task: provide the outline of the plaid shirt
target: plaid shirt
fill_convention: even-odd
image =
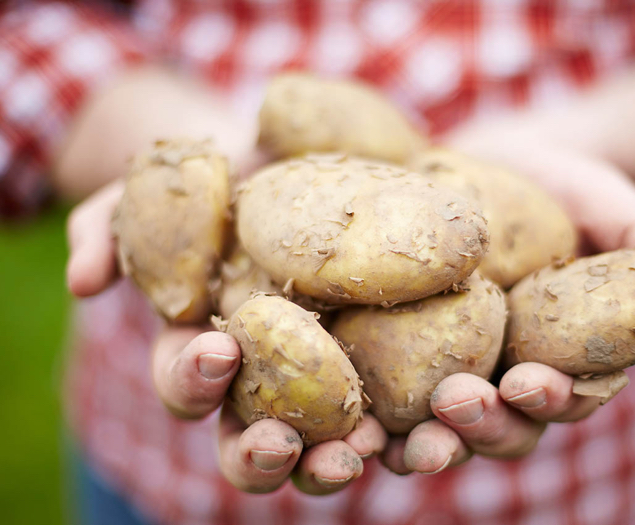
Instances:
[[[557,103],[585,84],[624,65],[635,56],[635,3],[627,0],[462,0],[448,1],[392,0],[362,1],[245,0],[205,1],[150,0],[137,2],[118,13],[65,3],[23,3],[0,17],[0,210],[5,216],[35,209],[47,195],[46,170],[52,152],[86,94],[129,62],[161,60],[199,74],[231,93],[245,107],[257,105],[263,84],[272,73],[288,67],[308,68],[321,73],[361,77],[377,86],[437,134],[469,119],[515,106]],[[151,385],[148,348],[159,324],[142,297],[126,281],[79,305],[76,350],[67,370],[68,417],[86,453],[101,472],[150,516],[165,523],[188,525],[228,524],[501,525],[625,525],[635,523],[635,388],[629,388],[584,422],[550,425],[536,450],[525,459],[500,461],[477,457],[461,467],[430,476],[397,477],[372,460],[366,462],[364,476],[342,492],[321,498],[305,496],[288,485],[271,495],[257,496],[240,493],[223,480],[218,471],[215,416],[198,423],[179,421],[163,410]]]

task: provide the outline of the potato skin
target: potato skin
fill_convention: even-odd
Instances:
[[[504,295],[497,286],[476,273],[465,282],[470,291],[436,296],[386,309],[379,307],[359,307],[343,310],[336,319],[330,332],[347,345],[354,345],[350,353],[350,358],[364,383],[364,391],[372,401],[371,410],[388,432],[398,434],[410,432],[418,423],[434,417],[429,403],[431,394],[441,380],[454,373],[465,372],[488,378],[495,368],[502,346],[506,316]]]
[[[130,276],[150,299],[156,310],[170,321],[188,323],[205,321],[211,306],[208,284],[217,269],[227,233],[229,220],[229,195],[228,170],[226,160],[214,152],[208,142],[178,141],[157,141],[152,151],[136,157],[128,174],[122,199],[114,215],[112,227],[118,246],[118,257],[123,273]]]
[[[224,319],[229,319],[240,306],[251,298],[252,293],[257,292],[269,293],[281,296],[283,295],[282,289],[274,283],[266,272],[258,266],[241,246],[237,245],[227,260],[222,262],[220,277],[220,286],[218,292],[218,312]]]
[[[506,359],[508,365],[529,361],[543,363],[569,375],[602,374],[615,372],[635,364],[635,315],[632,305],[635,282],[635,250],[619,250],[594,256],[581,258],[564,267],[547,267],[527,277],[514,286],[509,294],[510,318]]]
[[[212,293],[216,306],[215,310],[225,319],[229,319],[239,307],[257,293],[261,293],[283,297],[293,302],[309,312],[320,312],[318,319],[321,326],[326,327],[330,319],[329,312],[341,308],[336,305],[329,305],[303,294],[294,293],[291,289],[287,290],[275,284],[271,278],[261,267],[257,265],[241,245],[237,244],[227,260],[223,260],[219,279],[216,279],[212,285],[215,289]]]
[[[337,343],[319,324],[313,314],[282,298],[262,295],[253,298],[242,305],[230,319],[227,330],[239,343],[242,350],[243,362],[229,390],[229,396],[240,417],[249,425],[266,416],[287,422],[299,432],[306,446],[344,437],[354,428],[362,411],[362,394],[357,374],[346,355]]]
[[[247,183],[239,194],[237,220],[239,236],[245,249],[280,286],[293,277],[296,291],[333,304],[378,304],[416,300],[447,289],[467,278],[479,264],[487,248],[488,234],[484,219],[476,206],[449,190],[435,185],[422,175],[384,164],[337,155],[312,155],[264,167]]]
[[[523,277],[549,264],[554,260],[568,257],[574,253],[577,241],[576,231],[571,221],[555,201],[540,188],[529,180],[505,168],[484,162],[447,149],[436,148],[421,153],[412,160],[409,167],[449,187],[466,198],[478,201],[488,222],[490,234],[490,247],[479,268],[482,274],[505,288],[509,288]]]
[[[310,152],[321,152],[338,151],[366,157],[402,163],[414,152],[424,147],[425,142],[395,106],[374,89],[364,84],[348,81],[321,79],[308,74],[288,73],[276,76],[269,84],[259,116],[260,128],[259,144],[279,158],[294,156]]]

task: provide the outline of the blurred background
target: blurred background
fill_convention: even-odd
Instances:
[[[0,381],[0,505],[2,512],[0,522],[7,525],[66,524],[63,459],[63,441],[59,387],[61,376],[64,343],[69,316],[70,298],[64,284],[64,267],[66,255],[64,224],[68,208],[57,205],[31,222],[12,224],[0,221],[0,292],[3,299],[0,303],[0,369],[6,374]]]

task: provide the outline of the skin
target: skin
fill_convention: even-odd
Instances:
[[[222,414],[219,445],[224,459],[221,467],[227,478],[243,491],[266,492],[277,489],[291,474],[299,489],[311,494],[326,494],[343,488],[362,474],[363,464],[358,458],[386,450],[382,460],[390,468],[403,474],[413,470],[430,473],[462,463],[475,453],[499,457],[515,457],[526,454],[535,446],[547,422],[576,421],[594,412],[600,399],[572,394],[573,378],[544,365],[524,362],[510,369],[503,377],[498,390],[484,379],[458,373],[443,380],[433,394],[432,409],[438,419],[419,424],[408,436],[389,441],[379,424],[368,414],[361,425],[342,440],[325,442],[302,453],[298,434],[282,422],[263,420],[246,429],[227,410]],[[627,137],[635,125],[634,93],[635,75],[618,80],[574,101],[569,108],[547,114],[522,114],[482,128],[477,124],[448,139],[449,143],[471,154],[505,163],[536,181],[560,202],[574,222],[586,248],[603,251],[635,246],[635,188],[626,173],[635,173],[635,156]],[[165,88],[186,109],[176,119],[213,136],[223,129],[236,130],[214,112],[223,109],[199,88],[193,93],[170,76],[153,72],[148,80],[141,71],[117,81],[128,86],[128,96],[140,101],[123,112],[104,106],[122,102],[108,92],[89,102],[57,163],[57,179],[62,194],[78,197],[122,175],[124,152],[105,156],[100,148],[104,142],[115,148],[98,130],[124,130],[132,136],[114,141],[120,145],[144,143],[155,138],[153,130],[128,125],[152,110],[143,104]],[[153,373],[158,392],[167,407],[182,417],[201,418],[218,408],[238,367],[239,351],[235,341],[222,333],[209,331],[209,327],[166,327],[157,339],[153,356]],[[121,183],[113,182],[76,207],[69,220],[70,256],[67,273],[69,289],[78,297],[94,296],[107,288],[118,276],[109,221],[121,193]],[[231,150],[253,163],[253,123],[246,123]],[[270,453],[262,464],[273,465],[272,456],[285,457],[283,465],[267,470],[257,467],[251,458],[254,450]],[[162,129],[173,129],[168,111]],[[200,361],[207,362],[205,377],[200,371]],[[207,359],[209,354],[223,357]]]

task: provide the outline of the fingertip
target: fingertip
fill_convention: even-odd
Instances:
[[[351,446],[343,441],[337,440],[320,443],[305,451],[300,460],[296,474],[293,481],[301,491],[312,495],[329,494],[341,490],[363,474],[363,461]]]
[[[591,414],[599,405],[599,398],[592,396],[579,396],[573,393],[574,378],[551,367],[540,363],[520,363],[509,370],[503,377],[500,384],[500,396],[509,404],[533,419],[539,421],[569,422],[581,419]]]
[[[78,248],[72,255],[67,266],[66,273],[67,286],[70,292],[76,297],[81,298],[92,296],[98,294],[106,288],[114,278],[116,273],[116,266],[114,260],[111,261],[108,257],[100,259],[98,252],[92,256],[85,248]]]
[[[235,340],[228,335],[220,332],[202,332],[189,328],[173,328],[166,331],[159,340],[156,346],[153,368],[157,390],[163,402],[172,413],[183,418],[198,418],[206,416],[220,405],[233,378],[240,366],[240,349]]]
[[[342,439],[349,444],[362,459],[367,459],[374,455],[383,451],[388,441],[388,436],[384,428],[375,417],[369,414],[364,414],[364,417],[355,429]]]
[[[289,473],[299,458],[303,448],[302,440],[297,432],[289,425],[281,421],[270,419],[263,419],[250,426],[242,434],[239,441],[239,450],[242,460],[251,463],[256,470],[269,473],[277,471],[283,468]]]
[[[462,441],[456,432],[438,420],[430,420],[419,424],[412,430],[407,439],[403,456],[405,466],[410,470],[425,474],[436,474],[451,466],[455,466],[465,461],[471,457],[471,453]]]
[[[208,331],[200,334],[191,341],[186,348],[198,354],[211,353],[228,357],[234,357],[239,358],[241,354],[240,346],[234,337],[226,333],[218,331]]]
[[[252,493],[266,493],[274,491],[284,483],[300,458],[303,446],[301,438],[295,430],[286,423],[272,419],[263,419],[246,428],[226,402],[221,414],[219,440],[221,463],[221,470],[230,483],[240,490]]]

